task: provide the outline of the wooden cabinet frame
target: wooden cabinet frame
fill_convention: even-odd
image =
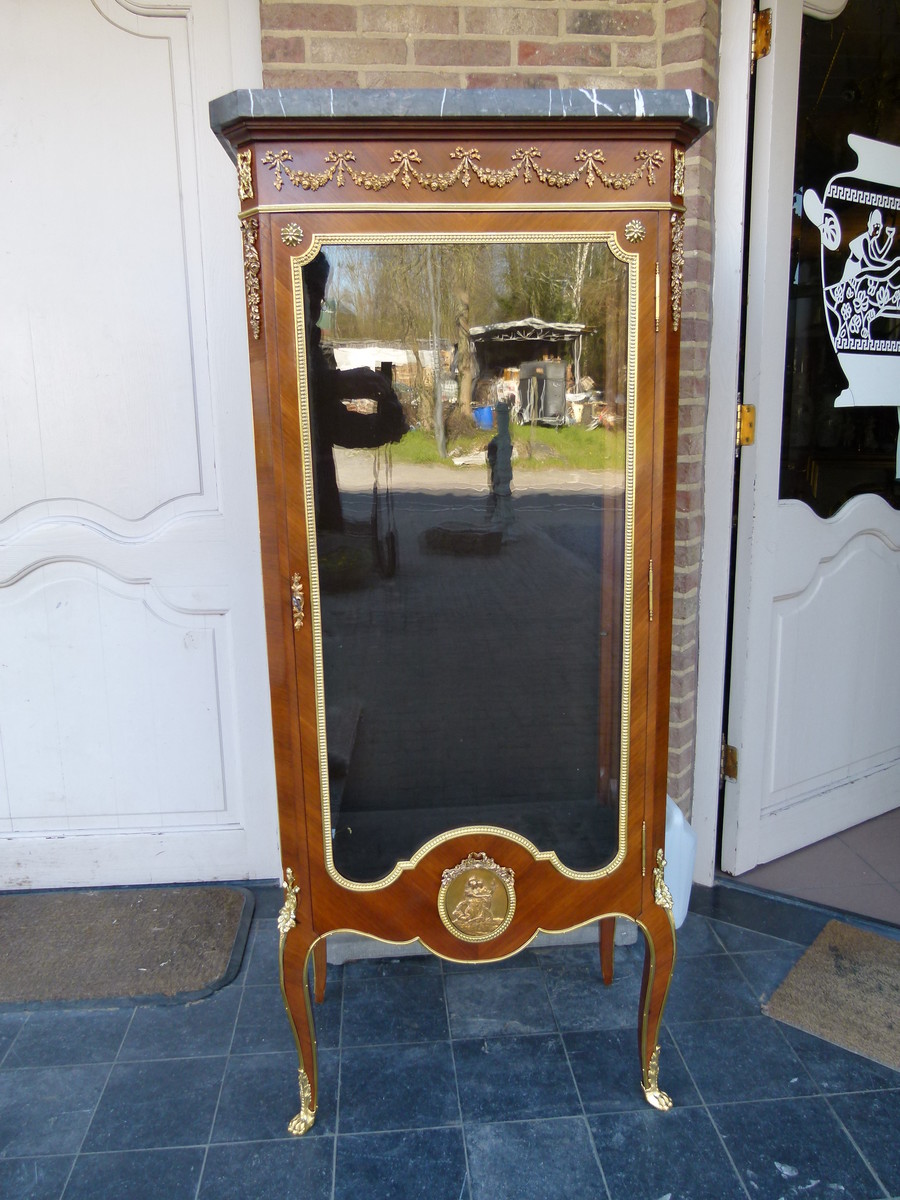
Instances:
[[[674,538],[678,368],[683,250],[685,148],[711,124],[710,104],[692,93],[443,92],[236,92],[212,104],[212,124],[237,163],[251,363],[261,537],[285,900],[279,919],[281,980],[300,1055],[301,1110],[289,1127],[302,1134],[315,1120],[318,1086],[309,969],[313,965],[315,999],[324,997],[326,937],[347,929],[395,944],[418,939],[432,952],[456,961],[486,962],[509,956],[529,944],[539,932],[567,931],[599,919],[602,977],[611,980],[615,915],[637,922],[647,944],[637,1025],[642,1087],[649,1103],[664,1110],[672,1103],[658,1084],[658,1032],[675,956],[671,898],[663,878]],[[570,871],[553,853],[511,830],[487,824],[454,827],[429,840],[377,882],[350,882],[333,865],[327,784],[321,637],[301,268],[329,240],[373,242],[604,238],[629,269],[631,389],[624,588],[608,605],[624,628],[621,664],[626,721],[621,741],[623,790],[617,852],[597,871]],[[459,873],[481,870],[506,894],[506,916],[488,936],[467,936],[449,916],[447,897]],[[618,731],[602,727],[599,743],[615,746]]]

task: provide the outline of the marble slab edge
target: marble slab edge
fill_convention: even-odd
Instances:
[[[712,126],[714,112],[712,100],[689,89],[435,89],[251,89],[237,90],[210,101],[210,126],[233,158],[235,153],[222,132],[236,122],[250,118],[323,119],[374,119],[421,118],[456,119],[559,118],[665,119],[681,121],[700,135]]]

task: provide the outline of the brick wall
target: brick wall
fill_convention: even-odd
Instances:
[[[716,70],[720,0],[494,0],[456,5],[434,0],[412,3],[313,3],[261,0],[262,46],[265,85],[272,87],[595,87],[690,88],[717,99]],[[696,709],[697,612],[702,518],[702,471],[706,417],[712,255],[711,204],[715,137],[711,132],[688,154],[686,176],[687,223],[685,240],[676,540],[676,583],[670,728],[669,791],[689,816]]]

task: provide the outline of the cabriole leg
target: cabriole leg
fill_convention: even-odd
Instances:
[[[311,954],[318,941],[315,935],[296,926],[297,897],[299,890],[295,885],[292,871],[288,868],[284,884],[286,899],[278,919],[279,939],[279,968],[282,994],[293,1029],[299,1057],[299,1076],[300,1110],[288,1123],[288,1132],[298,1136],[307,1132],[314,1123],[317,1106],[317,1057],[314,1022],[312,1015],[308,973]]]
[[[640,922],[645,938],[645,956],[641,989],[638,1037],[642,1076],[642,1089],[648,1103],[659,1110],[666,1111],[672,1107],[672,1100],[659,1086],[658,1078],[659,1064],[659,1032],[675,960],[675,931],[670,908],[654,906]]]

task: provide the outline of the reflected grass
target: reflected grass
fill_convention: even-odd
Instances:
[[[517,454],[514,468],[538,471],[544,469],[608,470],[624,468],[626,440],[624,430],[586,429],[578,426],[554,428],[542,426],[513,426],[510,431]],[[432,431],[416,428],[405,435],[401,442],[392,446],[392,458],[396,463],[450,465],[450,458],[440,458]],[[448,451],[455,457],[467,458],[485,451],[492,435],[489,431],[478,431],[448,440]],[[475,470],[487,464],[472,463]]]

